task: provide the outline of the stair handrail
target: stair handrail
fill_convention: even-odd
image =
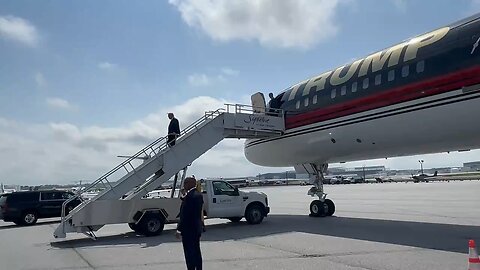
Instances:
[[[164,136],[159,138],[142,149],[135,154],[124,161],[109,171],[93,182],[88,186],[84,189],[80,189],[72,196],[63,202],[62,206],[61,217],[62,224],[65,220],[66,212],[65,212],[67,204],[76,199],[79,198],[82,203],[84,202],[81,195],[89,191],[96,186],[101,183],[105,185],[103,182],[106,181],[112,190],[113,188],[107,178],[122,168],[126,169],[125,165],[129,165],[135,170],[131,164],[132,161],[140,157],[140,155],[147,155],[148,157],[152,157],[147,154],[147,150],[153,150],[149,153],[154,156],[161,152],[167,148],[167,142],[168,136]],[[205,112],[204,116],[201,117],[185,128],[181,132],[178,138],[184,137],[186,135],[191,131],[208,120],[213,119],[222,114],[225,110],[224,108],[220,108],[214,111]],[[160,143],[162,143],[157,147],[153,147]],[[155,149],[158,149],[158,152],[155,152]],[[129,173],[127,169],[127,174]]]
[[[283,118],[283,114],[284,110],[279,108],[267,108],[259,106],[246,105],[242,104],[237,104],[227,103],[225,104],[226,108],[226,112],[229,113],[259,113],[265,111],[265,113],[270,115],[275,116],[275,115]]]

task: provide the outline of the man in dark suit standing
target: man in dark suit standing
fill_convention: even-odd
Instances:
[[[200,239],[203,228],[203,223],[202,219],[203,213],[203,197],[201,193],[196,190],[196,180],[191,177],[187,177],[184,181],[184,189],[185,193],[180,210],[180,220],[177,226],[176,236],[178,240],[181,236],[184,251],[187,268],[189,270],[202,270],[202,257],[200,247]]]
[[[171,147],[175,145],[176,139],[180,134],[180,132],[179,121],[175,118],[173,113],[168,113],[168,117],[170,120],[170,122],[168,128],[167,144],[170,148]]]

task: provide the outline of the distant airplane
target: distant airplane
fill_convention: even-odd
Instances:
[[[285,118],[285,133],[279,137],[246,140],[244,149],[246,158],[252,163],[263,166],[280,167],[294,166],[297,172],[308,173],[314,186],[308,193],[319,197],[310,204],[311,216],[328,216],[334,214],[335,206],[323,191],[324,175],[330,163],[445,152],[480,148],[480,126],[472,123],[472,116],[480,115],[480,51],[477,47],[480,33],[480,13],[447,26],[420,35],[353,62],[325,72],[287,88],[271,100],[270,104],[275,104],[277,108],[267,108],[263,93],[256,93],[251,97],[256,113],[267,112],[271,113],[272,109],[281,109]],[[297,69],[294,62],[285,69]],[[380,37],[364,35],[368,39],[376,39]],[[446,123],[455,123],[454,127],[449,127]],[[422,176],[418,179],[425,180],[429,177]],[[311,61],[323,61],[312,57]],[[328,58],[328,51],[323,54]]]
[[[412,179],[414,180],[414,183],[424,182],[428,183],[429,181],[429,179],[431,179],[437,176],[438,175],[438,171],[434,171],[436,172],[432,175],[422,174],[416,175],[412,175]]]

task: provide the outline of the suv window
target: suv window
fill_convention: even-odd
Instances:
[[[61,195],[64,200],[71,198],[73,195],[72,193],[67,192],[63,192]]]
[[[222,195],[235,196],[237,192],[236,191],[234,187],[229,184],[225,182],[219,181],[215,181],[217,182],[213,182],[214,195]]]
[[[39,199],[39,193],[37,192],[16,192],[14,193],[8,194],[7,199],[9,204],[10,203],[15,202],[34,201],[38,201]]]
[[[49,192],[41,192],[41,200],[63,200],[62,193],[60,192],[53,191]]]

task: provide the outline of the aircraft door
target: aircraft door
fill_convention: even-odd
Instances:
[[[257,92],[251,96],[251,102],[255,113],[260,113],[264,114],[266,110],[266,104],[264,95],[260,92]]]

